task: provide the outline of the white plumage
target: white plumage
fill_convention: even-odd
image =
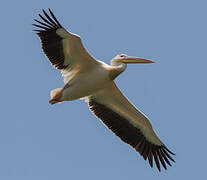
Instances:
[[[58,21],[50,9],[49,8],[50,16],[43,10],[45,17],[40,14],[39,15],[43,22],[35,19],[38,24],[32,24],[40,29],[35,30],[40,38],[42,43],[42,49],[52,64],[55,68],[61,70],[64,80],[65,87],[52,90],[50,103],[53,104],[65,101],[69,101],[82,98],[86,98],[90,109],[99,119],[120,138],[126,143],[130,144],[133,147],[142,155],[145,160],[148,159],[150,166],[153,167],[153,158],[154,160],[159,171],[160,171],[160,162],[164,168],[167,169],[166,163],[171,166],[170,160],[174,162],[174,161],[170,154],[174,155],[162,142],[153,129],[149,119],[141,112],[133,106],[121,92],[113,81],[118,75],[124,71],[129,63],[153,63],[154,61],[142,58],[134,57],[130,57],[124,54],[120,54],[113,58],[110,66],[93,58],[86,50],[83,45],[79,36],[70,32],[66,31]]]

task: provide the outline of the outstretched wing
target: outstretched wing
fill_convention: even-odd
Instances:
[[[167,169],[166,163],[171,166],[170,160],[174,162],[174,160],[169,154],[176,155],[170,151],[161,141],[157,135],[154,131],[150,122],[148,118],[133,106],[124,96],[117,87],[114,82],[112,82],[97,93],[89,97],[88,98],[88,102],[90,110],[99,118],[101,119],[106,126],[110,129],[120,138],[126,143],[131,145],[134,148],[142,155],[145,160],[148,159],[150,166],[153,167],[153,157],[159,172],[160,170],[160,162],[165,169]]]
[[[81,69],[89,68],[93,66],[93,64],[96,64],[96,60],[91,56],[89,54],[85,49],[83,45],[79,36],[69,32],[65,30],[62,26],[58,21],[50,9],[49,10],[50,16],[47,14],[45,10],[43,10],[45,17],[43,17],[40,13],[39,16],[41,18],[42,22],[36,19],[33,19],[39,24],[33,24],[34,26],[40,28],[38,29],[33,30],[36,31],[41,40],[43,50],[46,55],[54,67],[60,70],[64,70],[69,67],[75,67]]]

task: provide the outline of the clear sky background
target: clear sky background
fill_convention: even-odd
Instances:
[[[88,180],[97,179],[101,180],[110,179],[124,180],[129,179],[154,179],[165,180],[186,179],[190,180],[206,178],[206,169],[207,151],[206,134],[207,120],[206,116],[207,100],[206,96],[207,88],[207,1],[203,0],[192,1],[186,0],[145,0],[123,1],[119,0],[91,1],[70,0],[46,1],[39,0],[31,1],[26,0],[14,1],[1,1],[0,12],[1,31],[0,36],[1,55],[0,80],[1,84],[0,117],[0,180],[62,180],[75,179]],[[176,154],[174,166],[160,172],[155,168],[151,168],[134,149],[124,143],[112,133],[89,111],[86,102],[78,100],[52,106],[48,103],[50,90],[64,86],[60,73],[53,68],[47,60],[41,49],[39,39],[32,30],[33,19],[40,13],[42,8],[50,7],[63,26],[67,29],[80,35],[86,48],[96,58],[108,63],[116,55],[120,53],[154,59],[156,64],[134,65],[129,65],[126,71],[117,78],[116,82],[125,95],[142,111],[150,118],[154,128],[164,143]]]

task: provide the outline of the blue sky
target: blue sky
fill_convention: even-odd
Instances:
[[[100,179],[117,179],[121,180],[130,179],[154,179],[165,180],[206,178],[206,153],[207,149],[206,136],[207,123],[206,118],[206,97],[207,87],[206,82],[207,72],[206,48],[207,44],[206,1],[199,0],[195,1],[180,0],[168,1],[160,0],[112,1],[108,0],[102,1],[55,1],[12,1],[8,0],[3,2],[0,8],[1,30],[1,67],[0,76],[1,84],[0,145],[0,179],[9,180],[33,180]],[[156,64],[136,65],[130,65],[124,73],[117,78],[116,82],[125,95],[142,111],[150,118],[154,128],[166,145],[177,154],[175,164],[166,171],[158,172],[156,168],[151,169],[135,150],[123,143],[115,136],[89,111],[86,102],[78,100],[53,106],[48,103],[50,90],[64,86],[59,72],[52,68],[40,48],[40,41],[32,30],[33,20],[42,9],[50,7],[63,26],[67,29],[81,36],[85,46],[93,56],[107,63],[116,55],[120,53],[154,59]]]

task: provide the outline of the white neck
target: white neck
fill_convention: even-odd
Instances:
[[[111,79],[113,80],[114,79],[120,74],[124,71],[125,71],[125,70],[127,66],[125,63],[113,62],[112,60],[109,73]]]

